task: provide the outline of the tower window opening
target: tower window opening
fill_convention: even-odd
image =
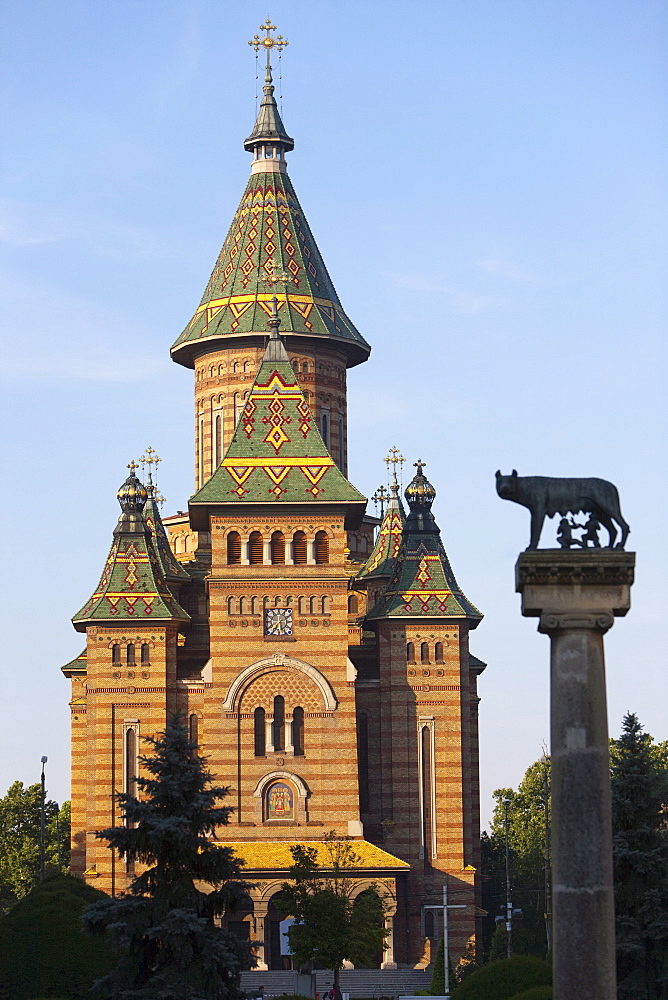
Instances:
[[[421,791],[422,807],[422,826],[424,857],[429,858],[433,857],[432,848],[432,794],[433,766],[431,740],[431,732],[428,726],[421,727],[420,739],[421,745],[420,749],[422,761],[422,787]]]
[[[140,652],[141,664],[143,666],[148,666],[150,663],[150,647],[148,643],[142,643]]]
[[[301,367],[302,373],[307,373],[308,371],[308,364],[307,362],[303,362]]]
[[[327,533],[324,531],[318,531],[315,536],[315,558],[316,564],[325,564],[329,562],[329,539]]]
[[[127,645],[126,656],[126,660],[127,666],[136,666],[136,658],[135,647],[134,643],[130,643]]]
[[[298,612],[300,615],[304,615],[308,614],[308,598],[304,596],[300,596],[298,599]]]
[[[227,541],[227,561],[228,565],[239,565],[241,562],[241,539],[239,533],[235,531],[228,532]]]
[[[272,742],[274,751],[283,751],[285,748],[285,704],[284,699],[281,695],[274,697],[274,708],[272,728]]]
[[[295,756],[304,756],[304,709],[296,706],[293,710],[292,733],[292,738],[293,752]]]
[[[266,736],[265,713],[265,708],[259,707],[254,710],[254,755],[257,757],[264,757],[266,754]]]
[[[274,531],[271,537],[271,564],[285,564],[285,539],[283,533],[280,531]]]
[[[437,642],[435,645],[435,663],[443,663],[443,646],[442,642]]]
[[[257,596],[253,596],[251,600],[251,614],[256,615],[260,614],[260,601]]]
[[[244,596],[239,598],[239,612],[241,615],[245,615],[249,613],[249,598]]]
[[[420,646],[421,658],[421,662],[426,664],[430,662],[429,653],[429,647],[428,643],[424,642]]]
[[[329,614],[330,612],[331,599],[328,595],[324,595],[321,600],[321,611],[323,615]]]
[[[314,615],[318,613],[318,600],[316,596],[312,596],[310,599],[310,614]]]
[[[221,415],[217,414],[215,418],[215,449],[214,462],[216,467],[219,467],[222,457],[222,424]]]
[[[415,663],[415,647],[413,642],[407,642],[406,653],[407,662],[411,663]]]
[[[357,726],[358,748],[358,768],[360,812],[367,812],[369,808],[369,752],[368,729],[368,718],[366,713],[363,712],[358,715]]]
[[[120,644],[116,643],[112,645],[112,665],[120,665],[121,659]]]
[[[198,724],[199,720],[197,714],[193,713],[189,715],[188,726],[188,733],[190,742],[194,744],[193,751],[195,753],[199,747],[199,741]]]
[[[321,417],[321,432],[323,441],[326,447],[329,448],[329,423],[327,414],[323,413]]]
[[[428,938],[435,938],[434,923],[434,913],[430,910],[424,910],[424,935]]]
[[[264,542],[263,537],[259,531],[252,531],[249,537],[249,563],[252,565],[263,564],[263,556]]]
[[[299,529],[293,536],[293,563],[301,565],[307,563],[307,541],[305,533]]]
[[[357,614],[359,607],[359,603],[357,595],[350,595],[348,599],[348,614]]]

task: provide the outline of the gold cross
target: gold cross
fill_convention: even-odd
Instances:
[[[265,32],[265,37],[261,37],[256,34],[248,43],[257,53],[261,47],[267,50],[267,64],[269,65],[271,48],[276,48],[280,56],[282,49],[290,43],[280,35],[274,37],[270,33],[277,28],[268,17],[266,23],[260,25],[260,30]]]
[[[271,271],[265,279],[261,279],[273,286],[278,283],[285,285],[293,280],[290,275],[283,270],[277,273],[277,269],[281,266],[274,258],[267,261],[267,265],[271,268]]]
[[[390,494],[382,484],[371,498],[376,506],[380,503],[380,515],[382,520],[384,514],[384,506],[386,501],[390,498]]]
[[[133,459],[129,464],[128,462],[127,468],[130,469],[130,473],[133,478],[135,475],[135,471],[138,467],[137,463],[135,463]]]
[[[154,486],[152,474],[152,467],[155,466],[157,478],[158,465],[162,461],[153,448],[149,446],[139,460],[142,466],[142,471],[144,471],[144,467],[148,465],[148,471],[147,475],[148,479],[147,485],[150,491],[154,491]]]
[[[393,464],[393,477],[396,478],[397,470],[397,465],[399,465],[401,472],[401,466],[405,463],[405,458],[396,447],[391,447],[388,453],[384,460],[386,464],[389,475],[390,464]]]

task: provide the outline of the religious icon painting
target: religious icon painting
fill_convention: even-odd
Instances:
[[[292,820],[295,818],[294,809],[294,791],[286,782],[275,782],[270,785],[265,794],[266,808],[266,819],[271,820]]]

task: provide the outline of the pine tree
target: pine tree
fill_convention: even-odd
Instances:
[[[432,975],[430,987],[430,993],[435,996],[443,996],[445,992],[445,973],[444,950],[444,941],[441,939],[436,952],[432,970]]]
[[[146,738],[154,753],[139,760],[150,776],[135,779],[142,798],[127,794],[118,794],[125,824],[96,833],[129,862],[148,866],[134,878],[128,894],[93,904],[83,914],[84,925],[90,932],[108,935],[121,955],[116,969],[95,986],[104,1000],[236,1000],[242,996],[239,989],[240,972],[251,964],[247,944],[216,925],[215,920],[242,900],[249,886],[240,880],[241,871],[231,849],[211,843],[217,828],[228,823],[231,808],[215,805],[229,793],[226,787],[214,787],[204,759],[198,756],[180,717],[174,715],[158,738]],[[213,887],[207,894],[194,883],[204,883]]]
[[[623,721],[621,737],[611,745],[612,771],[613,844],[616,908],[618,995],[621,1000],[666,1000],[668,996],[668,831],[665,818],[668,762],[643,729],[635,715],[628,712]]]

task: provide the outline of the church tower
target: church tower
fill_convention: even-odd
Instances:
[[[148,449],[146,486],[132,472],[119,491],[121,515],[99,586],[72,622],[87,638],[86,651],[62,669],[72,683],[73,871],[111,894],[125,889],[134,873],[95,836],[95,831],[122,821],[114,794],[134,789],[142,737],[159,732],[172,712],[180,711],[219,783],[230,787],[233,819],[219,834],[243,858],[253,889],[247,910],[228,919],[230,929],[255,941],[259,969],[286,968],[276,896],[292,862],[290,844],[311,843],[324,870],[328,865],[327,834],[351,839],[356,853],[355,895],[377,886],[385,898],[388,935],[380,965],[425,968],[443,931],[440,916],[445,885],[454,904],[449,937],[454,957],[474,938],[479,911],[477,676],[485,666],[469,653],[468,636],[482,618],[456,582],[431,511],[435,493],[420,463],[406,493],[407,517],[395,473],[381,522],[365,513],[367,501],[347,478],[346,370],[366,360],[371,349],[344,312],[287,174],[286,155],[293,147],[275,101],[270,54],[286,44],[268,20],[251,44],[268,52],[264,92],[255,127],[244,145],[253,157],[249,181],[199,306],[172,348],[173,360],[195,371],[195,492],[184,511],[161,520],[153,472],[157,457]]]

